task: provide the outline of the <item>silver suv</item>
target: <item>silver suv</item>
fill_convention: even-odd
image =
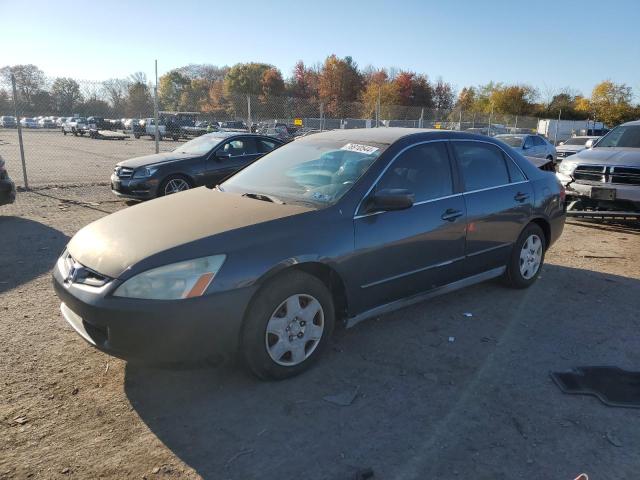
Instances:
[[[557,176],[565,187],[568,201],[576,201],[579,208],[606,210],[640,212],[640,120],[619,125],[593,144],[587,143],[588,148],[568,157],[560,164]]]

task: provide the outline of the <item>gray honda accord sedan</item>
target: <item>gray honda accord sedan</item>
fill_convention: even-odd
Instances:
[[[214,188],[202,187],[155,200],[114,213],[83,228],[70,240],[52,273],[64,318],[87,342],[110,354],[131,360],[172,361],[239,352],[253,372],[261,378],[286,378],[305,370],[319,357],[338,321],[350,327],[361,320],[497,276],[516,289],[531,286],[539,274],[546,250],[561,234],[565,222],[564,191],[553,173],[539,170],[518,153],[492,138],[451,131],[391,128],[330,131],[300,138],[270,153]]]

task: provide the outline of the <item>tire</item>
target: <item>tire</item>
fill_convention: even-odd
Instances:
[[[174,142],[179,140],[179,136],[174,135],[172,138],[172,139]]]
[[[62,129],[62,132],[65,137],[67,134],[66,130]]]
[[[157,196],[164,196],[183,191],[193,188],[193,183],[186,177],[182,175],[170,175],[162,181],[159,187]],[[182,185],[182,189],[176,190],[169,185]],[[175,190],[173,191],[168,191],[168,188]]]
[[[530,223],[521,233],[513,248],[504,277],[505,282],[509,287],[520,289],[527,288],[533,284],[539,275],[544,262],[546,247],[545,237],[541,228],[536,223]]]
[[[134,138],[136,139],[140,139],[140,134],[134,134]]]
[[[78,134],[77,130],[74,128],[72,128],[72,132],[74,136],[77,136]]]
[[[334,328],[335,314],[333,298],[324,283],[316,277],[301,271],[290,271],[278,275],[268,283],[256,294],[249,307],[242,330],[241,346],[242,354],[247,365],[254,375],[262,379],[282,380],[300,374],[315,363],[328,343]],[[287,305],[300,309],[293,319]]]

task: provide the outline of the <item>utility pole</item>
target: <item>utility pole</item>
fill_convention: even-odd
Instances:
[[[155,135],[155,153],[158,154],[159,152],[159,130],[158,107],[158,79],[157,62],[157,58],[155,61],[155,76],[154,99],[154,113]]]
[[[558,118],[556,125],[554,137],[554,146],[557,146],[557,142],[559,123],[560,123],[561,115],[562,110],[560,108]]]

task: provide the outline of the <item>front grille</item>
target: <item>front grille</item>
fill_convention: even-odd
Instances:
[[[65,252],[59,260],[60,270],[66,282],[86,285],[96,287],[101,287],[110,281],[109,277],[100,274],[82,265],[73,259],[69,252]]]
[[[575,180],[582,180],[594,182],[599,182],[604,183],[606,175],[606,167],[598,165],[578,165],[574,171],[573,176]]]
[[[609,175],[611,183],[633,185],[640,185],[640,168],[632,167],[619,167],[610,167]]]
[[[133,168],[125,167],[116,167],[115,170],[116,175],[120,178],[131,178],[133,174],[134,169]]]
[[[558,151],[557,154],[557,158],[565,158],[574,154],[578,152],[568,151]]]
[[[581,180],[591,182],[630,185],[640,185],[640,168],[636,167],[613,166],[591,165],[578,165],[575,170],[573,176],[576,181]]]

